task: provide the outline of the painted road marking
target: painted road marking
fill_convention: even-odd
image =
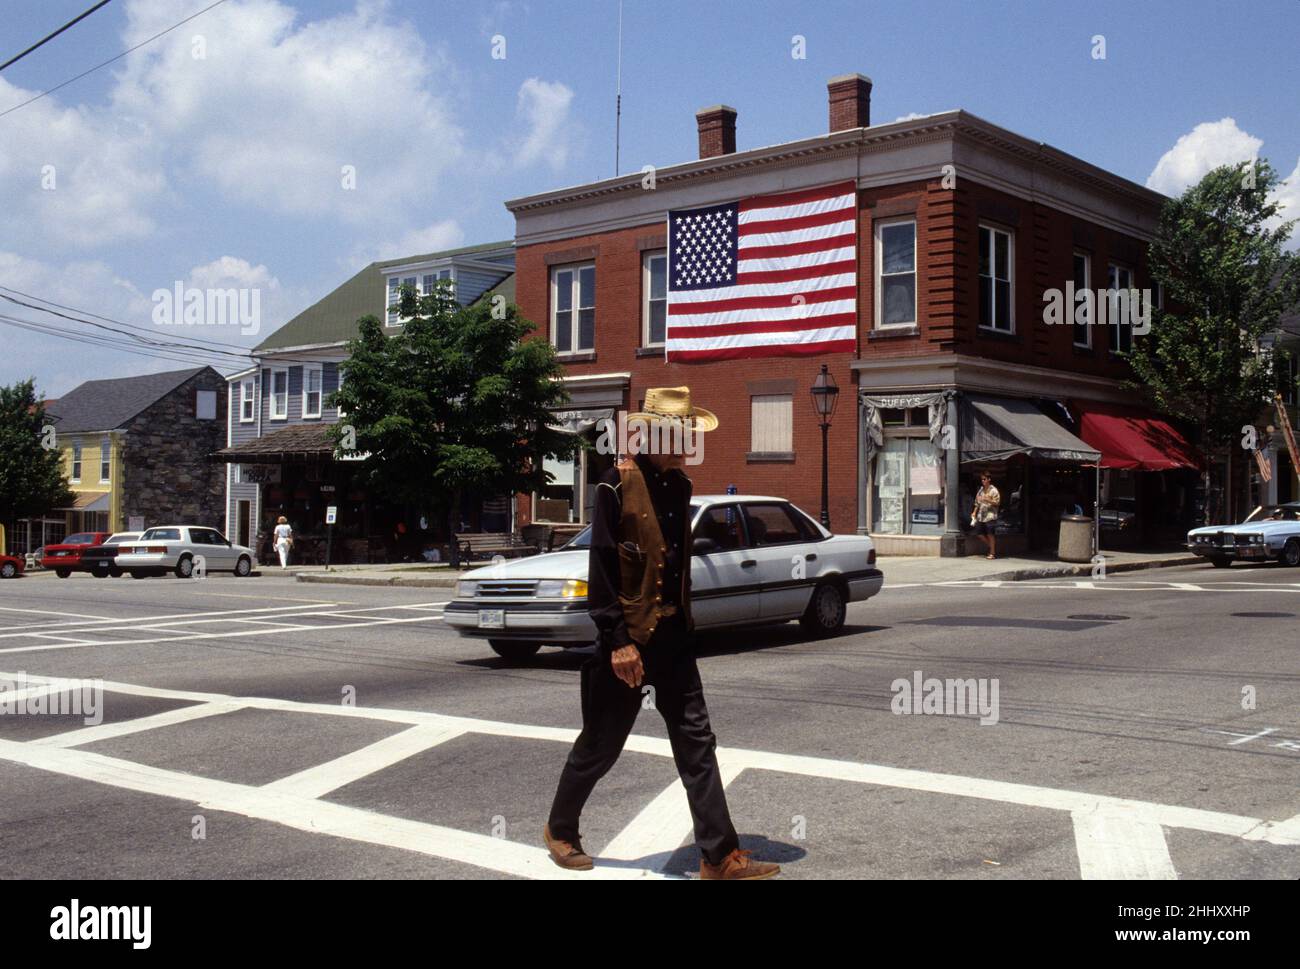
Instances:
[[[1173,865],[1161,825],[1135,812],[1104,811],[1099,805],[1096,809],[1071,811],[1081,876],[1085,880],[1172,880],[1178,877]]]
[[[0,758],[106,785],[156,793],[301,829],[411,850],[526,877],[560,877],[540,849],[484,836],[342,807],[307,796],[346,777],[348,783],[398,761],[403,750],[414,752],[444,741],[449,734],[470,733],[571,743],[578,733],[573,729],[475,719],[415,710],[360,707],[165,689],[105,680],[104,691],[280,711],[363,718],[427,728],[417,736],[409,730],[357,752],[257,789],[153,768],[49,743],[0,741]],[[1070,813],[1083,877],[1116,877],[1121,870],[1131,877],[1174,877],[1162,829],[1180,828],[1278,845],[1300,846],[1300,814],[1284,820],[1267,820],[1202,809],[965,776],[773,752],[719,747],[716,754],[728,777],[754,769],[992,801]],[[662,793],[610,842],[623,855],[643,852],[630,867],[626,858],[596,867],[604,877],[660,875],[649,868],[684,840],[684,796],[678,783]],[[668,740],[633,734],[625,749],[672,758]],[[151,730],[165,725],[157,715],[132,722]],[[56,684],[66,681],[26,674],[28,682]]]

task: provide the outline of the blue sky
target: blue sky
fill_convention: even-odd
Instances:
[[[512,236],[504,199],[612,175],[617,3],[610,0],[475,2],[229,0],[132,55],[0,120],[0,284],[149,328],[153,291],[185,285],[257,288],[262,299],[260,333],[240,335],[238,328],[155,328],[164,338],[197,336],[249,346],[373,259]],[[1174,192],[1215,164],[1259,152],[1287,177],[1300,163],[1299,3],[1032,3],[694,2],[627,0],[624,5],[623,171],[687,160],[696,154],[694,110],[721,101],[738,108],[738,147],[751,149],[825,131],[825,80],[856,70],[873,77],[873,122],[960,107],[1144,184]],[[200,10],[209,0],[117,0],[0,75],[0,112]],[[173,368],[177,364],[86,347],[1,326],[0,384],[31,375],[53,396],[88,378]],[[90,0],[0,1],[0,53],[9,56],[89,6]],[[1300,216],[1300,178],[1284,194]],[[344,165],[356,167],[356,188],[340,185]],[[794,36],[805,37],[806,57],[791,57]],[[1094,58],[1094,35],[1105,37],[1105,59]],[[505,59],[492,57],[496,35],[505,37]],[[31,313],[0,304],[0,312],[31,319]],[[55,186],[41,186],[50,165]]]

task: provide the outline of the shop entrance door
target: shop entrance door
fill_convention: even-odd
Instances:
[[[236,527],[236,535],[235,542],[240,545],[251,548],[250,535],[251,502],[247,500],[239,500],[237,504]]]

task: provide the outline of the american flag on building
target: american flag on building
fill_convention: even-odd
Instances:
[[[852,181],[798,192],[742,199],[738,202],[669,212],[666,358],[675,361],[699,361],[766,356],[806,355],[855,350],[857,321],[856,252],[856,189]]]

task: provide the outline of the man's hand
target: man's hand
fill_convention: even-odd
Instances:
[[[634,689],[640,686],[644,676],[644,672],[640,653],[634,644],[629,644],[613,651],[611,655],[612,668],[616,676],[630,688]]]

